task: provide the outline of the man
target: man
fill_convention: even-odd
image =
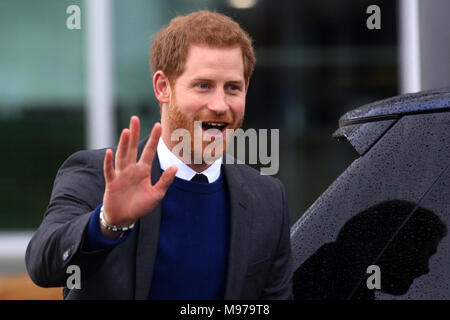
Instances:
[[[63,292],[65,299],[288,299],[292,297],[292,265],[289,228],[289,216],[283,187],[279,180],[265,176],[243,164],[224,164],[222,157],[225,148],[210,152],[212,163],[203,157],[210,143],[227,147],[226,130],[239,128],[243,120],[246,94],[255,59],[250,38],[232,19],[217,13],[201,11],[176,18],[158,33],[153,43],[151,58],[154,92],[160,103],[161,124],[156,123],[149,138],[139,142],[140,120],[135,116],[130,119],[130,127],[122,131],[117,149],[81,151],[68,158],[58,172],[45,218],[29,243],[26,254],[27,269],[33,281],[40,286],[66,286]],[[194,138],[181,152],[174,152],[179,141],[172,138],[178,129]],[[69,266],[77,266],[81,274],[81,282],[78,287],[67,284]],[[193,143],[196,132],[201,132],[201,143]]]

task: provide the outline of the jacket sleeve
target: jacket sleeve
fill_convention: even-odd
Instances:
[[[83,252],[82,248],[85,232],[92,214],[97,206],[102,202],[104,190],[103,165],[104,149],[95,151],[81,151],[72,155],[63,163],[56,176],[50,201],[41,224],[34,234],[27,247],[25,258],[26,267],[31,278],[37,285],[45,287],[60,286],[65,286],[67,277],[69,276],[67,269],[70,265],[77,265],[82,271],[82,278],[87,277],[99,266],[108,250],[100,250],[89,252]]]
[[[281,182],[277,180],[280,186],[281,194],[282,219],[277,250],[271,266],[267,282],[262,294],[261,299],[282,300],[289,300],[293,299],[292,287],[293,267],[293,263],[290,236],[290,217],[284,187]]]

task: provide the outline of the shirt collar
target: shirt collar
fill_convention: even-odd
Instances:
[[[165,170],[171,166],[175,165],[178,169],[176,175],[176,177],[186,180],[190,180],[198,173],[187,165],[180,159],[173,154],[168,148],[160,137],[157,148],[157,152],[160,164],[161,169]],[[221,171],[222,157],[221,157],[216,160],[207,169],[200,173],[204,174],[208,178],[208,182],[211,183],[217,180],[220,176]]]

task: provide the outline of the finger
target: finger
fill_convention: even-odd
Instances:
[[[107,184],[111,182],[115,178],[115,174],[113,164],[113,153],[111,149],[107,149],[105,153],[104,164],[104,174],[105,180]]]
[[[176,166],[171,166],[164,171],[159,180],[154,186],[154,190],[157,195],[158,195],[160,199],[162,199],[175,178],[176,173],[178,169]]]
[[[128,148],[128,160],[127,158],[128,163],[135,163],[137,159],[138,147],[140,131],[140,122],[138,117],[136,116],[132,116],[130,120],[130,138]]]
[[[116,169],[121,170],[125,168],[127,163],[127,157],[128,145],[130,136],[130,132],[129,129],[123,129],[119,142],[116,155]]]
[[[141,156],[140,161],[144,162],[145,163],[151,167],[157,148],[157,147],[161,133],[161,125],[158,123],[156,123],[153,128],[150,136],[145,146]]]

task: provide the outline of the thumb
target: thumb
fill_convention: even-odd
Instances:
[[[159,180],[154,186],[154,189],[156,192],[160,197],[160,199],[162,199],[175,178],[176,173],[178,169],[176,166],[172,166],[170,167],[164,171]]]

